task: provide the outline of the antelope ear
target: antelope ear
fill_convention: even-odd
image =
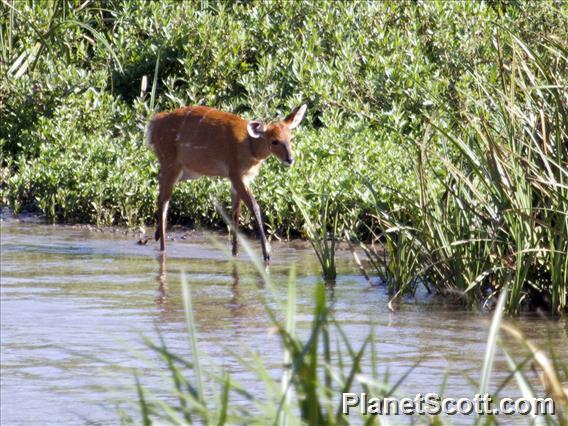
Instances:
[[[284,120],[284,121],[288,126],[291,130],[295,128],[299,125],[303,118],[307,108],[307,104],[305,104],[301,106],[292,111]]]
[[[257,139],[259,138],[265,133],[266,129],[265,124],[257,120],[253,120],[255,121],[250,121],[247,125],[247,130],[250,137]]]

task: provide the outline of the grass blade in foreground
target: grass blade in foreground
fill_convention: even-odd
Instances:
[[[489,385],[498,339],[504,310],[505,302],[507,298],[507,289],[505,288],[501,293],[497,304],[489,332],[481,378],[479,392],[480,396],[488,392]]]
[[[339,217],[337,209],[332,206],[328,195],[322,194],[319,200],[320,205],[319,216],[315,222],[311,219],[306,200],[302,198],[297,194],[294,194],[293,198],[304,219],[304,228],[307,236],[313,248],[322,269],[322,274],[325,280],[334,281],[337,275],[335,263],[336,245],[338,238],[340,238]],[[330,228],[328,236],[328,225]]]

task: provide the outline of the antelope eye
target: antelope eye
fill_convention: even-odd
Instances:
[[[279,142],[276,140],[272,140],[272,145],[278,145]]]

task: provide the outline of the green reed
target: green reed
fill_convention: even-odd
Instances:
[[[166,401],[154,395],[145,387],[143,373],[137,373],[135,378],[140,419],[143,424],[223,424],[325,425],[352,424],[389,425],[391,420],[383,416],[370,416],[363,418],[353,414],[347,416],[342,413],[341,396],[342,392],[362,392],[379,397],[404,396],[398,389],[412,373],[417,364],[411,367],[393,384],[389,383],[388,372],[380,376],[377,355],[377,338],[371,331],[359,349],[353,348],[349,338],[335,320],[329,309],[324,285],[317,285],[314,294],[314,308],[311,327],[303,339],[296,334],[296,279],[292,270],[288,286],[288,298],[281,311],[274,311],[264,300],[266,312],[281,342],[283,366],[279,367],[267,366],[251,347],[241,354],[226,350],[256,382],[254,393],[237,381],[221,367],[214,364],[199,348],[197,328],[193,319],[190,287],[182,274],[182,286],[192,352],[191,358],[186,360],[170,350],[162,338],[158,344],[146,338],[145,343],[160,359],[171,382],[171,394]],[[568,408],[568,390],[561,387],[568,377],[568,366],[554,358],[554,352],[551,348],[552,358],[525,338],[519,330],[503,321],[504,306],[508,296],[505,290],[500,295],[489,331],[485,354],[479,354],[484,360],[480,380],[469,379],[481,394],[489,393],[495,402],[499,401],[506,386],[513,380],[525,398],[550,397],[554,399],[557,411],[555,416],[535,416],[532,420],[538,424],[562,425]],[[492,385],[495,355],[499,350],[503,351],[512,373],[504,380]],[[519,362],[510,356],[501,336],[503,331],[513,336],[520,345],[528,348],[528,355]],[[471,417],[472,424],[496,425],[501,421],[498,416]],[[419,424],[446,424],[446,418],[438,416],[413,419]],[[123,424],[140,423],[120,409],[119,414]],[[280,370],[280,379],[273,374],[272,368]],[[259,273],[263,274],[262,264],[259,259]],[[531,377],[533,372],[538,373],[536,381]],[[443,384],[440,395],[445,393]],[[232,403],[236,398],[240,404]]]
[[[295,193],[294,198],[296,205],[304,219],[304,229],[309,241],[313,248],[321,267],[323,277],[327,280],[335,280],[337,274],[335,262],[336,249],[342,230],[342,224],[340,223],[338,210],[335,203],[328,194],[322,194],[317,201],[320,205],[318,214],[315,218],[310,217],[309,203],[299,195]]]
[[[401,201],[406,207],[404,211],[386,209],[374,195],[378,225],[375,236],[386,246],[389,256],[387,261],[378,264],[380,275],[387,273],[394,290],[408,290],[422,281],[442,292],[452,292],[462,297],[467,304],[484,303],[493,298],[507,285],[510,289],[506,305],[508,313],[517,313],[525,307],[543,307],[556,315],[567,311],[568,305],[568,157],[567,60],[565,47],[553,41],[543,42],[540,55],[512,34],[508,43],[497,43],[498,84],[492,85],[473,70],[472,77],[478,94],[460,114],[462,119],[450,128],[433,116],[425,117],[433,138],[446,147],[445,152],[434,150],[422,140],[416,143],[418,155],[416,171],[421,195],[417,203]],[[375,264],[381,259],[365,244],[365,251]]]
[[[199,348],[198,333],[194,318],[190,286],[182,272],[182,291],[188,335],[191,348],[191,358],[187,360],[173,353],[161,337],[159,344],[145,338],[146,344],[163,362],[170,377],[172,397],[166,402],[152,395],[143,385],[139,372],[135,377],[140,416],[144,424],[215,424],[332,425],[358,423],[362,420],[369,425],[389,425],[389,419],[379,416],[357,417],[342,414],[341,394],[345,392],[363,392],[378,397],[403,396],[399,388],[421,361],[410,367],[394,384],[390,383],[388,371],[380,375],[377,351],[377,338],[371,330],[358,349],[354,348],[349,337],[334,318],[327,301],[325,285],[317,284],[314,290],[312,322],[305,337],[298,337],[297,330],[296,274],[293,267],[289,275],[287,300],[283,303],[261,260],[242,236],[238,234],[241,246],[250,257],[254,266],[264,282],[265,291],[259,292],[259,299],[263,304],[267,318],[281,343],[283,363],[281,367],[268,366],[253,348],[247,348],[244,354],[226,350],[258,384],[254,393],[234,379],[227,371],[213,363]],[[503,321],[508,292],[505,286],[499,297],[489,331],[479,385],[472,379],[481,394],[490,393],[498,401],[505,386],[514,379],[525,398],[533,398],[542,394],[529,377],[530,369],[537,372],[546,396],[555,399],[557,411],[556,416],[538,416],[532,419],[538,424],[562,425],[568,408],[568,390],[560,385],[568,379],[568,365],[556,359],[551,348],[552,359],[522,335],[519,330]],[[511,374],[494,389],[491,385],[495,355],[501,348],[511,368]],[[517,342],[528,349],[529,355],[519,363],[509,355],[501,338],[502,330],[514,336]],[[498,425],[499,419],[492,416],[471,418],[475,424]],[[440,425],[446,423],[442,417],[416,419],[418,423]],[[135,422],[121,408],[118,413],[124,425]],[[280,379],[273,374],[272,368],[280,370]],[[233,404],[235,397],[244,404]],[[443,395],[445,386],[438,392]]]

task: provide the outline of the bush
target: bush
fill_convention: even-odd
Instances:
[[[285,194],[291,188],[308,195],[347,189],[342,216],[353,219],[361,216],[370,206],[357,172],[364,174],[377,187],[386,203],[392,205],[401,191],[415,198],[417,186],[409,159],[415,148],[408,142],[423,133],[422,115],[433,108],[425,92],[455,106],[464,102],[472,79],[466,71],[475,65],[486,78],[495,78],[494,67],[486,61],[492,52],[493,21],[530,34],[556,30],[566,7],[556,3],[516,6],[458,3],[449,4],[297,2],[182,2],[162,3],[131,1],[92,2],[80,7],[69,1],[47,5],[40,2],[4,4],[2,14],[2,105],[2,206],[39,210],[54,220],[128,224],[153,221],[156,180],[155,162],[143,146],[144,126],[153,109],[163,110],[194,103],[206,104],[254,117],[276,119],[301,102],[309,102],[309,115],[295,139],[298,164],[284,179],[281,167],[271,160],[256,184],[270,232],[285,234],[300,232],[303,218]],[[209,199],[216,197],[228,200],[227,184],[210,180],[180,186],[171,205],[172,221],[219,226],[222,222]],[[158,72],[154,98],[148,93],[156,68]],[[450,122],[457,117],[448,107],[443,116]],[[142,79],[149,82],[143,90]]]

